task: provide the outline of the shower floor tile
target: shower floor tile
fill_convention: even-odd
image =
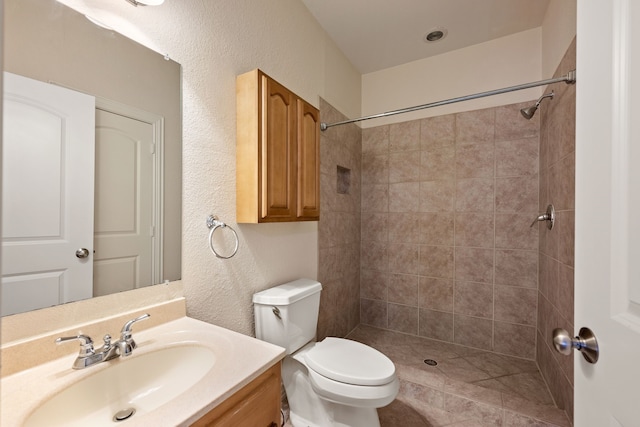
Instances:
[[[513,427],[524,426],[550,427],[555,426],[567,427],[571,425],[564,411],[556,407],[535,362],[457,345],[376,328],[360,324],[347,338],[370,345],[388,356],[395,364],[401,385],[399,394],[395,401],[378,411],[382,427],[495,426]],[[432,365],[426,363],[429,359],[437,363]]]

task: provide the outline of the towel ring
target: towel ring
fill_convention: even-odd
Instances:
[[[237,253],[239,245],[239,241],[238,236],[235,230],[231,227],[227,225],[223,222],[219,220],[217,216],[211,215],[207,219],[207,226],[210,230],[209,237],[209,245],[210,249],[214,255],[218,258],[223,259],[228,259],[232,257]],[[230,255],[226,256],[221,255],[214,249],[213,242],[213,233],[219,228],[227,228],[233,232],[235,239],[235,246],[233,251]]]

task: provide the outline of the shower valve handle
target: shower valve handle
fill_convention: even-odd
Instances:
[[[547,221],[547,227],[550,231],[552,229],[555,221],[555,211],[554,206],[551,204],[547,206],[547,209],[545,213],[538,216],[534,220],[531,225],[532,228],[537,222]]]

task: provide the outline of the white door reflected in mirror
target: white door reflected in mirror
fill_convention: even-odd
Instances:
[[[1,315],[6,315],[92,297],[93,257],[79,258],[74,255],[78,248],[93,248],[93,216],[95,99],[91,96],[42,82],[4,72],[3,188],[2,299]]]

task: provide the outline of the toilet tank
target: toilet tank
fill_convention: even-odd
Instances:
[[[291,354],[315,338],[319,311],[320,294],[322,287],[319,282],[308,279],[299,279],[294,281],[270,288],[253,295],[256,335],[258,339],[278,345],[286,349],[287,354]]]

